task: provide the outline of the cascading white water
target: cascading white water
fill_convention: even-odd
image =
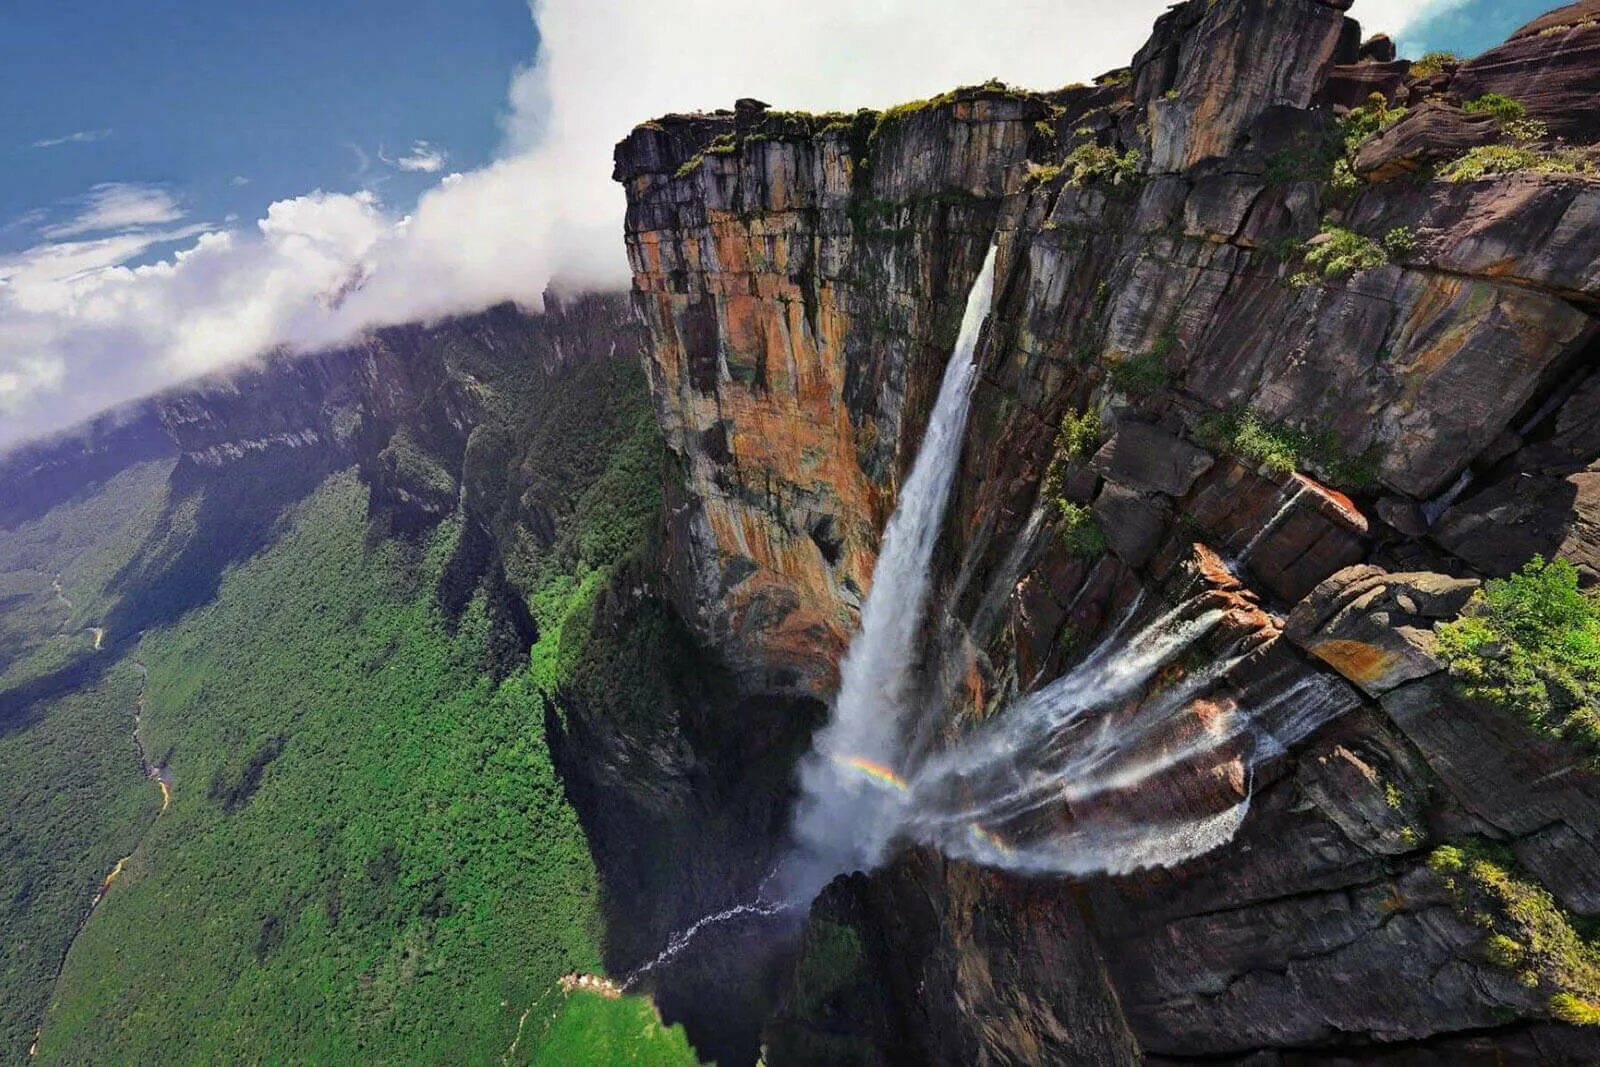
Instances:
[[[654,957],[638,967],[620,983],[623,990],[630,990],[649,973],[670,963],[683,953],[704,929],[739,919],[755,919],[768,918],[790,910],[793,906],[787,902],[768,902],[761,900],[758,894],[757,900],[736,905],[703,917],[687,927],[671,935],[666,947]]]
[[[976,371],[975,354],[992,301],[995,250],[991,248],[967,301],[962,325],[919,451],[885,534],[858,630],[841,665],[841,684],[829,722],[800,766],[801,793],[793,819],[794,849],[764,880],[752,900],[714,913],[673,935],[664,951],[629,976],[627,986],[678,957],[701,930],[721,923],[801,912],[836,874],[878,866],[897,837],[918,840],[951,855],[1017,871],[1059,874],[1120,873],[1183,862],[1232,840],[1249,812],[1256,768],[1338,713],[1337,700],[1303,680],[1286,689],[1211,704],[1209,717],[1195,712],[1199,701],[1252,650],[1233,649],[1209,667],[1163,685],[1155,679],[1224,618],[1203,593],[1140,625],[1143,590],[1099,644],[1069,673],[1017,700],[954,745],[928,758],[907,741],[943,727],[945,708],[913,709],[917,646],[930,592],[932,557],[956,474]],[[1109,794],[1126,793],[1208,758],[1201,772],[1235,769],[1243,775],[1244,794],[1207,813],[1174,818],[1122,809]],[[1289,516],[1305,487],[1300,481],[1233,562],[1238,565]],[[1020,562],[1039,525],[1037,514],[1006,563]]]
[[[915,645],[928,595],[932,554],[945,513],[965,430],[976,371],[975,353],[992,301],[996,249],[991,247],[968,298],[958,338],[948,364],[918,454],[886,529],[857,632],[842,663],[840,687],[831,718],[800,767],[801,797],[793,823],[798,846],[807,859],[791,866],[795,893],[813,892],[839,871],[875,864],[900,824],[903,792],[891,787],[899,773],[903,750],[901,718],[907,707]],[[877,780],[840,766],[847,762],[879,772]]]
[[[1280,493],[1280,503],[1273,515],[1256,532],[1239,552],[1226,561],[1230,571],[1238,572],[1240,566],[1247,563],[1255,551],[1265,539],[1278,529],[1289,518],[1295,506],[1307,489],[1306,482],[1297,476],[1292,476],[1290,482],[1293,487],[1287,494]]]

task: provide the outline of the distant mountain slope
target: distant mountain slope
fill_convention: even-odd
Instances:
[[[0,543],[0,789],[8,822],[0,846],[0,925],[5,931],[0,1063],[287,1060],[321,1062],[569,1062],[578,1032],[606,1062],[695,1063],[681,1029],[660,1025],[648,1000],[606,998],[557,981],[570,973],[604,972],[608,938],[602,875],[552,760],[547,728],[592,639],[590,621],[618,577],[656,549],[662,460],[627,306],[615,297],[554,301],[544,317],[505,308],[431,327],[388,330],[353,348],[268,365],[158,400],[156,415],[178,460],[133,463],[107,478],[98,467],[67,500],[34,500]],[[42,462],[72,472],[71,446]],[[42,1020],[36,1060],[26,1055]]]

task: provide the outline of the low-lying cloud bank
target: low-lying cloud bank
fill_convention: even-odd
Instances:
[[[1003,0],[976,6],[969,0],[813,0],[803,5],[781,0],[685,0],[667,12],[630,0],[533,0],[541,45],[536,62],[511,81],[500,159],[476,171],[446,174],[405,216],[389,210],[372,192],[313,193],[272,204],[252,226],[214,225],[187,218],[178,199],[161,188],[108,183],[90,189],[76,218],[38,231],[39,245],[0,260],[0,449],[65,428],[99,411],[283,346],[307,350],[346,340],[371,327],[466,312],[509,299],[535,308],[552,278],[573,286],[624,285],[628,279],[620,234],[623,195],[609,179],[612,145],[638,121],[669,111],[728,106],[738,96],[755,95],[781,107],[819,110],[882,106],[995,76],[1018,85],[1047,88],[1083,79],[1127,61],[1169,1]],[[1354,13],[1372,29],[1395,32],[1456,1],[1359,0]],[[442,151],[420,141],[394,164],[428,173],[446,165]]]

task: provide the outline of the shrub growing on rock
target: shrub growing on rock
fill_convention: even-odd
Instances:
[[[1063,164],[1069,175],[1068,180],[1071,184],[1082,185],[1092,180],[1103,179],[1114,185],[1131,184],[1137,180],[1142,157],[1137,150],[1131,149],[1119,155],[1113,148],[1087,142],[1074,148],[1066,157]]]
[[[1410,255],[1415,251],[1417,243],[1415,233],[1408,227],[1401,226],[1392,229],[1383,237],[1382,248],[1391,261],[1398,260]]]
[[[1306,255],[1306,262],[1320,271],[1322,277],[1329,279],[1342,278],[1357,272],[1385,265],[1390,259],[1378,243],[1353,231],[1338,227],[1329,227],[1310,242]]]
[[[1058,535],[1062,544],[1071,555],[1085,559],[1094,559],[1105,553],[1108,545],[1106,535],[1099,525],[1089,507],[1065,501],[1058,501],[1060,520]]]
[[[1444,51],[1435,51],[1427,53],[1412,64],[1410,71],[1411,75],[1418,78],[1428,78],[1443,72],[1446,68],[1458,65],[1461,61],[1459,56],[1452,52]]]
[[[1465,693],[1517,712],[1537,730],[1569,742],[1582,751],[1593,766],[1600,766],[1600,598],[1579,588],[1577,569],[1569,562],[1535,557],[1516,574],[1488,582],[1475,594],[1460,619],[1437,626],[1440,651]]]
[[[1489,93],[1463,103],[1463,109],[1470,114],[1493,114],[1503,125],[1524,119],[1526,115],[1526,108],[1518,102],[1501,94]]]
[[[1437,848],[1429,857],[1428,866],[1451,893],[1453,908],[1463,918],[1487,931],[1481,947],[1488,963],[1512,972],[1524,987],[1544,992],[1552,1016],[1575,1025],[1600,1025],[1600,949],[1576,929],[1570,916],[1537,881],[1518,870],[1510,852],[1481,840]]]

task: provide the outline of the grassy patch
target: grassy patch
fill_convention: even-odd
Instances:
[[[1481,948],[1489,963],[1514,973],[1521,985],[1544,994],[1551,1013],[1560,1020],[1579,1025],[1600,1025],[1600,948],[1577,931],[1571,918],[1540,884],[1518,872],[1510,853],[1482,841],[1438,847],[1430,856],[1428,866],[1450,888],[1456,912],[1486,932]]]
[[[1463,103],[1463,109],[1470,114],[1490,114],[1496,117],[1502,125],[1525,119],[1527,114],[1525,106],[1515,100],[1498,93],[1489,93]]]
[[[1376,481],[1376,457],[1372,455],[1354,457],[1340,447],[1330,431],[1304,431],[1273,422],[1253,410],[1240,408],[1207,416],[1197,428],[1197,437],[1207,448],[1230,454],[1283,474],[1310,469],[1335,485],[1347,488],[1365,488]]]
[[[1450,181],[1465,181],[1520,172],[1559,174],[1586,174],[1595,172],[1594,162],[1580,150],[1559,147],[1547,148],[1532,142],[1478,146],[1444,166],[1439,174]]]
[[[1085,505],[1062,501],[1058,502],[1059,520],[1057,535],[1062,546],[1073,556],[1084,559],[1094,559],[1104,554],[1108,546],[1106,535],[1095,518],[1091,508]]]
[[[613,999],[578,990],[564,997],[553,1017],[542,1021],[548,1030],[538,1039],[531,1062],[538,1067],[676,1067],[698,1063],[681,1026],[663,1026],[651,1005],[640,998],[628,997]],[[536,1026],[536,1020],[529,1016],[528,1026]]]
[[[1112,385],[1121,392],[1132,395],[1143,395],[1155,392],[1168,384],[1170,377],[1166,364],[1167,358],[1176,347],[1176,338],[1170,334],[1163,334],[1152,346],[1149,351],[1107,364],[1107,374]]]
[[[1579,588],[1577,568],[1565,560],[1536,557],[1513,576],[1490,580],[1472,599],[1459,619],[1436,627],[1441,653],[1464,692],[1514,711],[1537,730],[1573,745],[1593,767],[1600,767],[1600,598]]]
[[[1206,417],[1195,430],[1195,437],[1210,450],[1229,454],[1282,474],[1292,474],[1298,470],[1311,470],[1340,488],[1362,490],[1378,481],[1378,460],[1372,453],[1354,457],[1343,448],[1330,430],[1300,430],[1275,422],[1248,408],[1236,408]]]

